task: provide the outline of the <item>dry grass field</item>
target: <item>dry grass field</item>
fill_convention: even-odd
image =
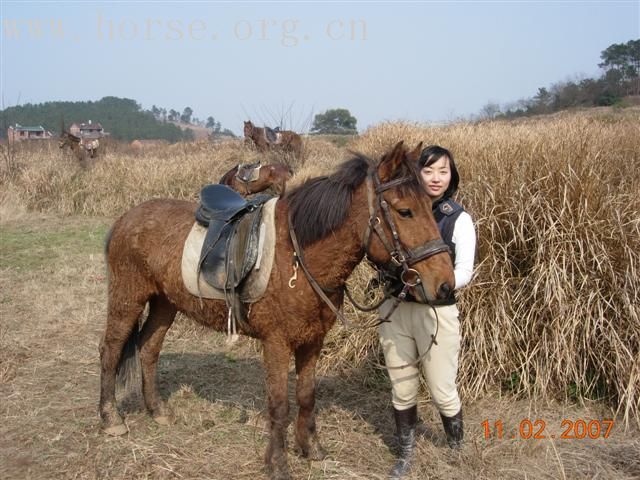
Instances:
[[[459,454],[446,449],[440,421],[426,393],[420,399],[421,431],[418,463],[409,479],[627,479],[640,478],[640,187],[640,110],[598,110],[509,123],[460,124],[439,128],[397,123],[380,125],[351,140],[347,147],[376,157],[396,141],[439,143],[454,151],[463,179],[459,198],[476,220],[479,238],[477,277],[460,297],[464,340],[459,381],[465,406],[466,444]],[[159,366],[160,390],[175,411],[178,422],[169,428],[156,425],[131,397],[122,401],[130,433],[117,439],[99,433],[97,411],[99,380],[98,344],[103,330],[106,306],[106,282],[102,245],[106,231],[117,216],[140,201],[159,196],[196,199],[200,186],[218,179],[230,166],[256,157],[239,142],[179,144],[136,156],[114,147],[89,171],[82,170],[52,144],[3,152],[0,183],[0,478],[130,479],[147,478],[226,479],[263,478],[262,458],[266,444],[264,384],[259,344],[247,338],[229,346],[224,335],[204,329],[181,316],[167,335]],[[373,365],[380,357],[374,332],[347,332],[337,324],[327,339],[321,362],[317,397],[319,433],[330,456],[320,463],[290,455],[291,472],[296,479],[384,479],[393,458],[394,440],[387,375]],[[347,155],[346,149],[320,137],[307,140],[306,161],[295,164],[295,182],[328,172]],[[615,419],[609,438],[560,439],[563,421]],[[522,420],[545,420],[545,439],[510,438]],[[485,437],[484,420],[504,423],[504,438]],[[361,265],[349,282],[361,296],[369,271]],[[346,304],[345,311],[357,323],[369,319]]]

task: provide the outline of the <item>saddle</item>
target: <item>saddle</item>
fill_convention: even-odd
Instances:
[[[271,143],[279,143],[281,138],[280,127],[276,127],[275,129],[265,126],[264,129],[266,140]]]
[[[257,163],[242,165],[244,164],[239,165],[236,175],[236,178],[245,183],[252,182],[258,180],[260,172],[261,166],[262,166],[259,160]]]
[[[247,331],[251,331],[246,321],[246,311],[236,292],[256,263],[259,251],[260,228],[263,205],[273,197],[264,194],[258,195],[248,201],[234,190],[225,185],[214,184],[203,187],[200,196],[201,202],[195,214],[196,221],[207,229],[198,264],[198,272],[210,286],[225,292],[225,299],[232,315]]]

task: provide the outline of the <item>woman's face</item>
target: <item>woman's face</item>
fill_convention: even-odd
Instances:
[[[449,186],[451,179],[451,171],[449,163],[449,158],[443,155],[440,159],[432,164],[421,169],[421,175],[423,183],[430,198],[434,201],[442,197]]]

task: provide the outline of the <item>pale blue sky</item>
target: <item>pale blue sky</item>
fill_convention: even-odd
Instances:
[[[489,101],[503,103],[534,95],[539,87],[581,75],[598,76],[599,53],[608,46],[640,37],[640,2],[242,2],[2,2],[1,91],[4,106],[53,100],[96,100],[108,95],[132,98],[148,109],[152,104],[180,110],[189,105],[199,119],[211,115],[236,133],[241,133],[242,121],[250,116],[255,122],[273,124],[284,115],[286,126],[299,130],[309,129],[312,115],[336,107],[348,108],[357,118],[360,130],[384,120],[446,121],[478,112]]]

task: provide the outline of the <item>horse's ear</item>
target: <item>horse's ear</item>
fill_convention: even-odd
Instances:
[[[408,157],[410,161],[415,162],[419,159],[422,152],[422,147],[423,143],[421,140],[416,147],[408,154]]]
[[[385,182],[393,178],[393,175],[401,165],[405,158],[406,152],[403,141],[399,141],[391,151],[384,155],[378,167],[378,174],[381,182]]]

